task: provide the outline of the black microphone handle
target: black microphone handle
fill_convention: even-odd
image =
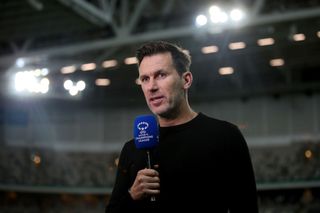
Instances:
[[[147,163],[148,169],[151,169],[152,168],[151,163],[150,151],[148,149],[147,151]],[[157,200],[156,199],[155,196],[151,196],[150,200],[153,202]]]

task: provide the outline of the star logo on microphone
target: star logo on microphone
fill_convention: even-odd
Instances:
[[[148,123],[143,121],[143,122],[138,123],[137,128],[141,131],[142,131],[146,130],[149,126],[149,124]]]

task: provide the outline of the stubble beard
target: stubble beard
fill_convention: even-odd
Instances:
[[[165,109],[164,109],[159,112],[157,112],[153,111],[153,113],[162,118],[170,120],[175,119],[180,116],[180,108],[182,101],[182,97],[176,97],[175,100],[170,101],[172,102],[166,102],[165,105],[166,103]]]

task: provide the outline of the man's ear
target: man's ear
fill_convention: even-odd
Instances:
[[[189,71],[186,72],[182,74],[184,75],[182,77],[184,81],[184,86],[183,84],[184,89],[186,89],[190,88],[191,84],[192,86],[193,77],[192,73]]]

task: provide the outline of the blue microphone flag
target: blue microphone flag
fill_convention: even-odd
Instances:
[[[154,115],[142,115],[137,117],[136,118],[134,122],[134,138],[135,144],[138,149],[150,149],[158,145],[159,139],[159,131],[157,121]]]

